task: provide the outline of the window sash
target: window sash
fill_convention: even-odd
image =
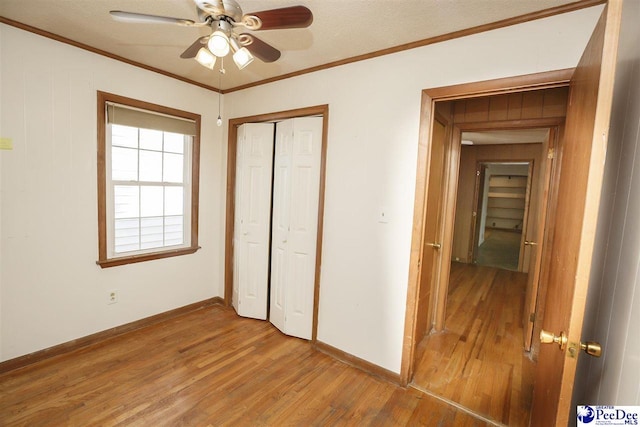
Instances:
[[[188,248],[191,244],[190,239],[191,233],[190,222],[191,194],[189,190],[191,182],[191,162],[193,138],[187,135],[184,136],[182,155],[183,159],[182,170],[183,168],[182,183],[163,181],[146,181],[137,179],[123,180],[112,180],[112,157],[113,147],[111,139],[112,135],[112,122],[106,126],[106,158],[107,204],[108,208],[107,217],[107,254],[109,258],[114,258],[138,255],[173,249]],[[115,188],[124,186],[138,187],[138,215],[125,218],[116,218],[116,207]],[[143,204],[142,188],[157,188],[162,189],[162,214],[152,216],[144,215],[142,211]],[[138,232],[136,242],[129,245],[130,249],[125,251],[117,249],[125,245],[117,245],[118,221],[126,219],[136,220]],[[148,218],[163,218],[162,245],[154,245],[149,242],[144,242],[144,228],[142,224]],[[182,215],[167,215],[165,204],[165,188],[183,188]],[[182,234],[180,243],[166,245],[164,218],[182,216]],[[175,153],[163,151],[140,149],[140,132],[142,128],[138,127],[138,148],[126,148],[137,151],[137,171],[138,179],[142,171],[140,167],[142,163],[140,156],[141,152],[154,152],[162,155]],[[164,177],[164,160],[161,173]]]

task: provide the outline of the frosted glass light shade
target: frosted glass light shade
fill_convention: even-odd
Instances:
[[[195,58],[200,64],[212,70],[213,70],[216,62],[216,57],[210,51],[203,47],[198,52]]]
[[[242,47],[242,48],[236,51],[233,56],[233,59],[240,70],[244,68],[251,63],[254,59],[253,55],[249,51],[246,47]]]
[[[214,55],[218,57],[223,57],[228,54],[230,49],[229,40],[228,36],[223,32],[217,29],[211,36],[208,42],[208,47],[211,52]]]

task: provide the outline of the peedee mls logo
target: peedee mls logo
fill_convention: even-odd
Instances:
[[[640,425],[640,407],[636,406],[577,406],[577,416],[578,426],[609,426],[618,425],[622,426],[629,425]]]

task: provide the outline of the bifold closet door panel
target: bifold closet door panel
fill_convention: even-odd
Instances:
[[[232,304],[240,316],[266,320],[268,291],[271,218],[272,171],[274,135],[274,124],[248,123],[239,127],[237,144],[234,243],[234,280]]]
[[[322,146],[322,118],[316,117],[291,119],[277,124],[274,172],[273,218],[270,321],[286,334],[311,340],[313,317],[317,234],[321,156]]]

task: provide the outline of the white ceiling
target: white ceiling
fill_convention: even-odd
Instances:
[[[538,11],[579,2],[575,0],[273,0],[237,0],[245,13],[302,4],[312,10],[314,19],[310,28],[262,31],[258,36],[282,51],[282,56],[277,62],[269,64],[256,60],[242,71],[238,71],[231,60],[224,65],[227,70],[222,82],[222,89],[227,89],[264,80],[401,45]],[[0,0],[0,12],[1,16],[160,70],[209,86],[218,88],[219,72],[206,69],[193,60],[179,58],[180,54],[199,37],[211,33],[209,28],[194,28],[156,24],[127,24],[112,20],[108,11],[117,10],[192,19],[198,21],[194,2],[190,0]]]
[[[516,144],[533,143],[542,143],[548,138],[549,128],[541,128],[539,129],[524,129],[504,130],[490,131],[468,132],[463,132],[461,136],[461,141],[467,141],[467,144],[472,143],[472,145]]]

